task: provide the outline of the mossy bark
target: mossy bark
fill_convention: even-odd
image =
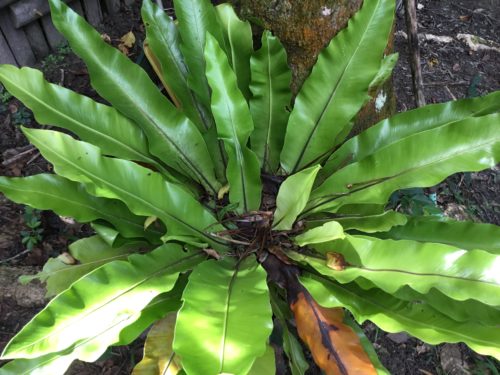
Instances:
[[[294,95],[298,92],[316,61],[319,53],[340,30],[346,27],[349,19],[362,5],[363,0],[232,0],[241,17],[249,20],[255,26],[271,30],[281,41],[287,51],[289,64],[292,70],[293,76],[291,88]],[[373,98],[358,115],[355,128],[357,132],[382,119],[387,117],[393,113],[395,108],[395,101],[392,88],[392,84],[388,83],[375,92],[371,93]],[[392,40],[388,47],[388,51],[392,50]],[[379,105],[384,98],[382,107]],[[376,97],[379,98],[376,106]]]

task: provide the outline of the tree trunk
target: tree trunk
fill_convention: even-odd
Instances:
[[[296,95],[316,61],[319,53],[339,31],[345,27],[350,17],[361,8],[363,0],[232,0],[241,17],[247,19],[255,26],[270,30],[280,39],[286,49],[293,76],[291,90]],[[395,109],[395,99],[390,81],[371,94],[372,99],[361,111],[356,120],[355,132],[359,132],[378,121],[391,115]],[[387,51],[392,51],[392,37]],[[375,104],[378,97],[377,106]]]

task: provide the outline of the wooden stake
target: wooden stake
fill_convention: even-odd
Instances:
[[[416,9],[416,4],[415,0],[404,0],[406,20],[408,34],[409,60],[412,72],[413,86],[415,95],[416,107],[423,107],[426,103],[423,88],[423,81],[420,63],[420,54],[418,38],[418,29]]]

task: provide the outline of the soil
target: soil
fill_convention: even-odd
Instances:
[[[500,45],[500,0],[421,0],[418,13],[419,33],[451,37],[448,42],[420,41],[425,96],[428,104],[482,95],[500,89],[500,51],[474,51],[462,41],[457,39],[457,34],[472,34]],[[491,358],[479,356],[462,344],[431,346],[403,334],[387,335],[370,323],[364,323],[365,332],[374,344],[382,362],[392,374],[495,374],[491,368],[500,369],[500,364]],[[24,208],[0,196],[0,265],[3,277],[8,267],[30,267],[30,273],[40,269],[48,258],[60,254],[76,238],[88,235],[88,226],[69,225],[51,212],[38,212],[43,239],[29,252],[25,251],[21,231],[28,231],[23,218]],[[425,194],[436,193],[436,204],[448,215],[457,219],[468,219],[500,225],[500,211],[498,197],[500,167],[482,172],[453,175],[434,189],[425,189]],[[24,176],[51,171],[51,166],[34,150],[30,149],[28,143],[20,131],[19,125],[37,126],[30,113],[15,99],[0,101],[0,175]],[[63,47],[59,52],[46,59],[39,66],[49,80],[101,101],[90,85],[87,71],[83,63]],[[112,349],[94,364],[75,363],[69,373],[76,374],[129,374],[134,363],[141,359],[141,340],[131,346]],[[394,75],[398,112],[415,107],[408,57],[404,14],[400,12],[397,19],[395,47],[400,56]],[[8,296],[0,295],[0,350],[10,338],[43,307],[43,299],[24,304]],[[120,14],[106,20],[98,30],[106,34],[113,45],[117,45],[121,36],[132,30],[138,42],[144,39],[144,30],[139,18],[139,6],[138,2],[129,8],[123,7]],[[139,42],[129,51],[130,58],[141,64],[145,62]],[[164,2],[168,11],[172,10],[171,2]],[[6,166],[2,163],[12,161]]]

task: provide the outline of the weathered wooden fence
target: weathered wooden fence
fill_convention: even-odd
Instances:
[[[7,63],[22,66],[30,66],[60,46],[64,40],[61,34],[57,32],[50,18],[48,0],[0,0],[0,64]],[[103,14],[113,14],[119,11],[122,2],[129,6],[135,0],[64,0],[77,12],[88,20],[91,24],[95,26],[102,22]]]

